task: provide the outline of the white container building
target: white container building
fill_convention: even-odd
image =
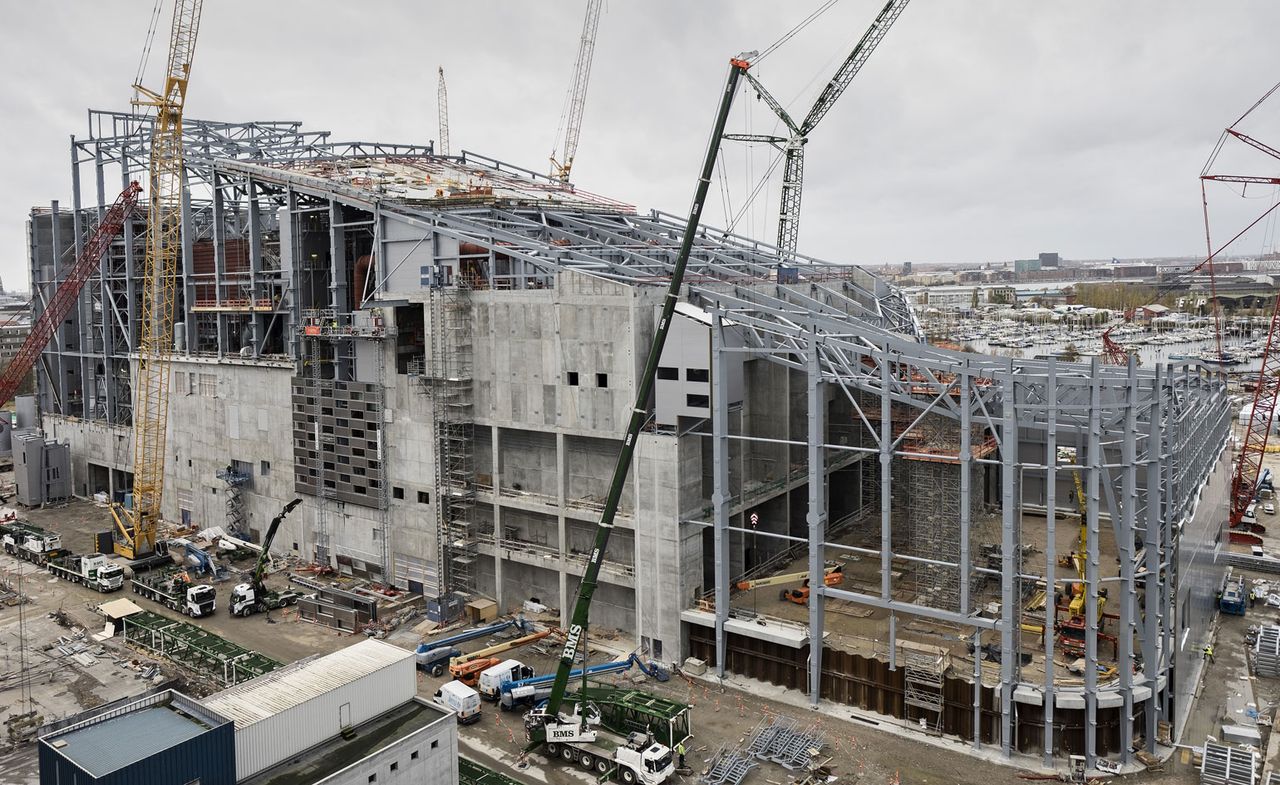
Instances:
[[[236,781],[241,781],[339,735],[345,728],[357,726],[412,700],[416,693],[415,653],[375,639],[367,639],[334,653],[301,661],[215,694],[203,701],[204,706],[235,721]]]

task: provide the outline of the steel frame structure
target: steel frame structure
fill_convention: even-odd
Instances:
[[[1119,700],[1127,717],[1142,706],[1145,738],[1155,739],[1155,723],[1176,713],[1170,691],[1183,619],[1176,611],[1184,522],[1200,513],[1205,480],[1221,462],[1230,419],[1226,393],[1220,381],[1193,362],[1144,368],[1005,359],[953,352],[922,344],[918,320],[899,291],[863,269],[796,255],[783,275],[778,247],[708,226],[695,237],[683,295],[711,313],[713,494],[709,520],[687,523],[713,526],[716,555],[725,556],[730,538],[728,441],[751,437],[730,432],[724,366],[735,355],[779,365],[807,380],[808,438],[786,443],[807,456],[809,558],[814,598],[809,607],[809,639],[821,640],[826,598],[958,625],[980,646],[985,638],[1008,651],[1020,644],[1019,587],[1035,580],[1057,587],[1076,576],[1056,573],[1052,546],[1039,563],[1019,561],[1025,478],[1044,483],[1049,542],[1060,512],[1052,488],[1075,467],[1084,473],[1089,494],[1087,684],[1081,698],[1092,721],[1102,700]],[[402,296],[390,279],[414,248],[452,241],[478,247],[466,286],[478,291],[552,288],[567,270],[634,286],[665,286],[680,244],[684,218],[657,211],[641,214],[626,204],[573,189],[545,175],[471,153],[435,157],[430,146],[335,141],[296,122],[228,123],[188,119],[178,319],[188,327],[178,353],[278,366],[306,361],[305,314],[328,308],[345,328],[323,338],[340,376],[353,365],[356,342],[383,338],[349,330],[352,273],[357,264],[345,242],[358,232],[380,262],[359,304]],[[131,424],[130,381],[144,216],[132,220],[81,297],[76,323],[63,329],[41,358],[42,403],[50,412],[123,426]],[[71,142],[73,204],[69,216],[52,207],[53,259],[32,257],[37,316],[92,224],[106,211],[109,178],[126,184],[147,166],[149,119],[117,112],[89,112],[90,135]],[[822,586],[821,573],[828,541],[827,477],[851,455],[881,466],[875,489],[880,544],[865,554],[879,560],[882,583],[877,593]],[[964,470],[936,499],[958,501],[955,556],[937,543],[927,555],[900,552],[893,546],[895,462],[940,458],[914,444],[926,421],[954,426],[949,462]],[[998,474],[1001,499],[1001,569],[987,569],[970,546],[977,469]],[[1024,680],[1015,657],[1000,665],[1001,749],[1013,753],[1017,720],[1015,691],[1039,690],[1050,729],[1056,695],[1068,693],[1048,667],[1042,684]],[[956,602],[926,604],[893,598],[890,575],[895,558],[929,565],[939,585],[955,586]],[[1109,585],[1121,627],[1139,634],[1119,637],[1122,666],[1115,683],[1098,684],[1098,588]],[[312,221],[328,247],[322,276],[297,264],[281,269],[284,221]],[[368,180],[366,171],[380,167],[453,188],[464,174],[488,185],[439,198]],[[847,398],[862,437],[853,444],[832,440],[824,400]],[[716,558],[716,644],[723,664],[731,577],[728,558]],[[1005,609],[993,619],[977,614],[972,578],[998,579]],[[1099,573],[1098,543],[1104,530],[1127,556],[1114,577]],[[212,244],[212,272],[196,271],[197,242]],[[1052,609],[1046,606],[1044,647],[1050,661],[1054,645]],[[1077,448],[1076,467],[1057,463],[1056,446]],[[422,287],[443,290],[461,284],[436,275]],[[810,661],[811,685],[820,683],[821,652]],[[982,679],[974,677],[976,732]],[[1043,750],[1047,762],[1055,755],[1050,731]],[[81,180],[85,164],[92,166],[89,188]],[[99,206],[86,208],[86,189]],[[236,331],[249,339],[237,350]]]
[[[1000,748],[1006,756],[1016,751],[1017,691],[1034,691],[1044,707],[1045,763],[1051,765],[1055,754],[1052,707],[1064,692],[1083,700],[1089,728],[1096,728],[1099,702],[1122,701],[1122,719],[1135,717],[1135,705],[1144,704],[1142,736],[1156,739],[1156,722],[1173,717],[1171,684],[1182,623],[1174,610],[1182,526],[1194,512],[1208,476],[1220,465],[1231,422],[1225,385],[1197,363],[1180,363],[1151,368],[988,357],[933,348],[855,320],[820,311],[761,305],[761,292],[738,289],[699,297],[714,317],[712,344],[714,484],[712,522],[716,547],[715,620],[717,663],[726,662],[726,623],[730,617],[729,507],[735,502],[727,469],[730,439],[751,442],[751,435],[730,433],[727,391],[713,380],[725,378],[731,354],[760,358],[803,372],[808,384],[808,440],[794,445],[808,452],[809,641],[823,640],[825,602],[812,600],[816,596],[889,612],[889,658],[893,666],[897,616],[946,622],[968,630],[978,652],[986,635],[1004,652],[1000,668]],[[1089,498],[1084,691],[1057,685],[1053,665],[1055,609],[1051,601],[1044,608],[1045,678],[1036,685],[1022,680],[1017,652],[1022,647],[1022,587],[1030,581],[1057,588],[1077,578],[1073,571],[1058,573],[1053,531],[1062,513],[1053,495],[1059,475],[1077,469],[1085,474]],[[937,454],[912,451],[906,438],[931,415],[949,418],[959,435],[951,460],[960,467],[958,508],[933,511],[959,522],[953,557],[917,556],[893,544],[895,486],[893,466],[903,460],[937,460]],[[852,451],[880,466],[878,548],[858,548],[828,540],[827,461]],[[972,473],[983,466],[997,471],[1000,485],[1001,568],[996,572],[979,564],[972,549]],[[896,599],[890,575],[902,562],[952,572],[958,591],[958,610],[937,607],[925,595],[909,601]],[[829,547],[880,559],[880,591],[851,591],[820,580]],[[1023,483],[1033,477],[1043,482],[1048,548],[1042,563],[1021,560]],[[1118,636],[1118,678],[1102,685],[1098,677],[1100,624],[1099,591],[1105,584],[1118,607],[1118,629],[1137,633]],[[855,446],[828,438],[827,393],[849,401],[869,446]],[[971,596],[971,577],[992,574],[1000,582],[1000,614],[988,619]],[[1120,563],[1117,576],[1101,575],[1098,544],[1104,530],[1114,539]],[[822,650],[810,648],[808,684],[812,703],[821,696]],[[995,437],[997,450],[984,457],[968,438],[976,429]],[[974,677],[974,746],[979,744],[981,677]],[[1070,467],[1056,462],[1057,447],[1074,446],[1080,457]],[[902,409],[914,420],[904,433],[892,429],[892,412]],[[1134,728],[1121,720],[1121,754],[1127,762]],[[1090,766],[1097,759],[1095,731],[1085,736]],[[723,333],[731,329],[746,341],[734,349]]]

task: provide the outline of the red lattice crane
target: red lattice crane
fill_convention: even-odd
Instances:
[[[1251,410],[1240,455],[1233,475],[1228,519],[1230,527],[1258,530],[1256,522],[1241,528],[1247,509],[1253,501],[1280,392],[1280,348],[1277,343],[1280,320],[1280,294],[1273,305],[1271,320],[1259,374],[1254,391]],[[1211,170],[1224,144],[1233,139],[1280,161],[1280,151],[1237,130],[1237,126],[1280,88],[1279,84],[1273,87],[1234,123],[1225,130],[1201,174],[1202,200],[1205,210],[1206,239],[1210,247],[1210,259],[1223,249],[1214,252],[1210,241],[1207,202],[1204,185],[1208,182],[1280,186],[1280,178],[1266,176],[1214,174]],[[1272,205],[1226,244],[1229,245],[1272,213],[1280,203],[1274,200]],[[1209,279],[1213,282],[1213,266],[1209,264]],[[1221,355],[1221,327],[1219,322],[1219,351]],[[1233,535],[1234,539],[1251,534]]]
[[[141,186],[135,180],[124,190],[106,213],[84,246],[80,254],[40,315],[33,324],[30,332],[21,347],[0,376],[0,407],[10,401],[63,320],[76,302],[86,281],[97,269],[101,260],[113,242],[122,232],[125,222],[137,206]]]

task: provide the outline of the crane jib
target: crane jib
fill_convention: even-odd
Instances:
[[[720,145],[738,81],[750,66],[744,58],[731,59],[731,66],[711,135],[690,213],[643,371],[640,376],[633,411],[613,473],[611,485],[596,533],[594,547],[581,580],[564,648],[543,716],[553,722],[558,716],[578,648],[587,629],[590,606],[631,462],[637,437],[647,417],[647,406],[691,251]]]

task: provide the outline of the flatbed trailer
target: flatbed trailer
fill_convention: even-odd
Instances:
[[[216,592],[212,586],[191,583],[181,570],[140,576],[135,576],[131,582],[134,593],[191,617],[198,618],[212,615],[216,609]]]
[[[124,569],[102,554],[83,556],[70,554],[49,559],[45,566],[49,573],[59,579],[81,584],[102,593],[117,591],[123,587],[124,579]]]

